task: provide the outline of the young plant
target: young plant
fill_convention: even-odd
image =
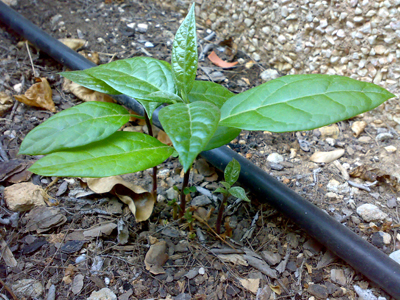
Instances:
[[[187,16],[177,31],[173,45],[171,63],[148,57],[137,57],[113,62],[89,69],[62,73],[66,78],[90,89],[110,94],[125,94],[138,100],[144,107],[150,123],[155,109],[162,104],[169,104],[159,111],[158,117],[174,148],[164,145],[153,137],[140,133],[117,131],[128,120],[129,115],[127,110],[115,104],[94,102],[81,104],[57,114],[30,132],[24,140],[18,153],[36,155],[49,154],[32,165],[29,171],[46,176],[89,177],[103,177],[140,171],[157,166],[176,151],[185,174],[181,191],[181,217],[186,210],[184,192],[188,182],[191,165],[200,152],[222,146],[236,137],[242,129],[278,132],[309,130],[347,119],[376,107],[395,95],[374,84],[334,75],[293,75],[281,77],[236,95],[216,83],[195,80],[197,68],[197,42],[194,9],[194,3]]]
[[[215,190],[214,193],[219,193],[223,194],[223,200],[222,200],[219,208],[218,215],[216,223],[216,233],[220,234],[222,219],[226,204],[229,196],[231,195],[237,198],[250,202],[243,188],[235,186],[236,187],[232,187],[233,183],[234,185],[239,178],[241,167],[238,161],[234,159],[227,164],[224,173],[224,177],[225,181],[221,181],[220,183],[224,187],[220,187]]]

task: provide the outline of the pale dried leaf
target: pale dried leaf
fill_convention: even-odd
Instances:
[[[310,158],[311,161],[319,163],[329,163],[339,158],[344,155],[345,151],[344,149],[340,149],[336,150],[328,152],[315,152]]]
[[[100,60],[98,52],[92,51],[78,51],[79,55],[80,54],[89,60],[93,62],[97,65],[100,63]]]
[[[1,250],[0,255],[0,259],[3,258],[4,260],[4,261],[8,267],[16,267],[17,265],[17,261],[16,261],[12,252],[5,241],[1,238],[0,247]]]
[[[63,39],[59,39],[59,41],[63,43],[65,45],[71,49],[75,51],[84,46],[88,42],[82,39],[66,38]]]
[[[365,121],[357,121],[352,124],[351,128],[353,132],[354,137],[358,137],[364,130],[366,128],[367,124]]]
[[[88,230],[83,231],[83,235],[87,238],[93,238],[100,237],[106,235],[110,235],[113,230],[117,227],[117,225],[113,223],[107,223]]]
[[[218,258],[225,262],[229,262],[234,264],[237,265],[248,266],[248,264],[245,258],[240,254],[217,254]]]
[[[250,279],[250,278],[248,279],[241,279],[239,280],[243,287],[245,288],[254,294],[256,294],[258,290],[260,282],[260,280],[259,278],[255,279]]]
[[[15,99],[27,105],[32,106],[43,108],[48,110],[52,112],[56,112],[55,106],[52,97],[52,91],[48,82],[46,78],[39,78],[40,82],[33,85],[26,91],[24,95],[14,95]]]
[[[65,78],[64,77],[63,90],[66,92],[70,92],[80,99],[87,102],[92,101],[109,102],[114,103],[115,101],[112,97],[106,94],[91,90],[84,87]]]
[[[8,110],[12,108],[13,104],[14,101],[13,101],[12,97],[8,95],[4,92],[0,92],[0,117],[4,115]]]
[[[169,137],[164,131],[160,130],[157,136],[157,139],[161,142],[169,146],[173,146],[172,142]]]
[[[164,269],[162,267],[166,262],[169,258],[167,252],[166,254],[167,249],[167,245],[165,241],[159,241],[151,246],[149,250],[146,254],[144,262],[147,270],[151,272],[152,274],[156,275],[165,273]]]
[[[74,294],[76,295],[80,293],[83,287],[83,282],[84,276],[81,274],[77,274],[74,278],[73,280],[71,289],[73,293]]]
[[[153,195],[141,187],[133,184],[125,180],[119,176],[111,176],[113,177],[99,178],[90,178],[86,179],[88,185],[91,190],[97,193],[104,193],[111,192],[115,194],[121,201],[128,205],[128,206],[131,211],[135,216],[137,222],[145,221],[149,218],[153,210],[155,202]]]
[[[245,255],[243,255],[243,257],[247,262],[248,264],[257,269],[266,275],[272,278],[277,278],[278,276],[277,271],[270,268],[268,264],[262,259],[262,257],[253,251],[249,250],[250,249],[245,249]]]
[[[335,139],[339,138],[340,130],[337,124],[333,124],[331,125],[326,126],[313,130],[317,133],[319,132],[321,140],[322,139],[324,139],[328,137]]]

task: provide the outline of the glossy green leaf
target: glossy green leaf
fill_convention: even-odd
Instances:
[[[210,102],[214,104],[220,109],[226,100],[235,95],[235,94],[231,92],[223,86],[213,82],[209,81],[199,81],[195,80],[192,88],[188,96],[189,102],[202,101]]]
[[[163,103],[172,103],[183,102],[182,97],[181,99],[178,95],[162,91],[156,91],[158,92],[154,92],[148,95],[147,98],[151,100],[151,101]]]
[[[221,181],[220,184],[222,184],[225,188],[225,189],[229,190],[231,188],[231,184],[227,183],[229,182]]]
[[[240,134],[241,130],[236,128],[222,126],[218,126],[218,127],[214,135],[207,145],[203,151],[205,151],[220,147],[227,144],[237,137]]]
[[[28,154],[32,155],[45,154],[65,149],[81,146],[107,138],[119,129],[123,125],[129,121],[129,114],[127,110],[121,106],[113,103],[99,102],[88,102],[72,107],[56,114],[40,125],[32,130],[24,139],[20,148],[19,154]]]
[[[246,201],[251,202],[249,198],[247,197],[244,189],[240,187],[233,187],[229,189],[229,193],[233,196],[239,199],[245,200]]]
[[[220,188],[218,188],[213,192],[216,193],[221,193],[227,195],[228,193],[228,191],[224,188],[218,187]]]
[[[174,149],[161,143],[156,139],[146,134],[134,132],[119,132],[115,133],[107,139],[107,142],[99,141],[88,145],[62,152],[58,152],[50,154],[41,159],[31,166],[29,170],[34,173],[45,176],[74,177],[104,177],[136,172],[153,167],[161,163],[170,156]]]
[[[238,179],[240,174],[241,167],[238,161],[234,159],[232,159],[227,165],[224,171],[224,177],[226,182],[232,186]]]
[[[220,112],[218,108],[211,103],[200,101],[188,104],[180,103],[167,106],[161,109],[159,113],[159,119],[165,131],[170,138],[176,150],[179,154],[179,159],[185,172],[189,169],[192,163],[197,156],[205,147],[216,131],[220,117]]]
[[[145,107],[146,111],[150,118],[155,109],[163,103],[152,103],[161,101],[160,97],[153,97],[158,92],[162,92],[177,95],[177,89],[172,76],[171,66],[167,62],[148,57],[135,57],[133,58],[116,61],[81,71],[68,72],[60,73],[65,77],[77,83],[90,89],[102,92],[110,88],[120,93],[127,95],[136,99]],[[163,98],[162,102],[169,103],[175,102],[167,98]],[[89,76],[76,76],[80,73],[83,73]],[[90,77],[97,79],[90,82]],[[104,84],[99,86],[100,81]]]
[[[197,39],[195,17],[194,9],[196,4],[192,4],[192,7],[176,33],[173,44],[171,59],[173,77],[178,87],[178,91],[185,100],[192,88],[196,75],[198,62],[197,45]]]
[[[266,130],[274,132],[309,130],[350,118],[354,116],[374,108],[395,96],[384,89],[371,83],[363,82],[345,77],[333,75],[315,75],[289,75],[268,82],[228,99],[221,109],[221,120],[220,125],[250,130]]]
[[[121,94],[121,93],[114,89],[104,82],[90,75],[85,72],[87,70],[82,70],[78,71],[71,71],[58,73],[68,79],[85,87],[92,90],[108,94],[115,95]]]

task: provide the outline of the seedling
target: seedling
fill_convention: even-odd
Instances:
[[[214,193],[223,193],[223,198],[219,208],[218,215],[216,223],[216,233],[220,234],[222,219],[226,204],[229,196],[231,195],[237,198],[250,202],[243,188],[237,186],[233,187],[231,185],[235,184],[239,177],[241,167],[238,161],[234,159],[228,163],[225,169],[224,173],[224,177],[225,181],[221,181],[220,184],[224,187],[220,187],[215,190]]]
[[[141,171],[159,165],[176,151],[183,167],[184,177],[181,193],[180,217],[186,212],[184,192],[188,184],[189,174],[193,162],[200,152],[222,146],[234,139],[242,129],[281,132],[309,130],[347,119],[376,107],[395,95],[376,85],[339,76],[321,75],[293,75],[281,77],[236,95],[216,83],[195,80],[198,62],[196,28],[193,4],[187,16],[176,33],[172,51],[171,63],[148,57],[137,57],[113,62],[86,70],[61,73],[67,78],[90,89],[110,94],[125,94],[136,99],[144,106],[150,127],[154,110],[162,104],[169,104],[160,110],[158,116],[163,128],[173,143],[173,147],[166,146],[153,137],[142,133],[117,131],[130,117],[126,109],[116,104],[94,102],[81,104],[57,114],[30,132],[24,140],[18,153],[36,155],[49,154],[31,166],[30,171],[44,176],[75,177],[103,177]]]

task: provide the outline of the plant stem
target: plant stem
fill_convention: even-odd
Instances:
[[[184,192],[184,189],[188,186],[190,171],[190,167],[187,172],[184,175],[181,191],[180,190],[181,194],[180,208],[179,217],[183,217],[184,214],[186,209],[186,196]]]
[[[216,224],[216,230],[217,234],[220,234],[223,213],[225,209],[225,203],[226,203],[228,198],[228,194],[224,194],[223,200],[222,201],[220,205],[217,219]]]
[[[152,194],[155,199],[156,199],[157,195],[157,166],[153,167],[152,181],[153,183],[152,190]],[[153,137],[152,125],[147,113],[146,111],[144,115],[145,116],[145,120],[148,130],[148,134]]]

